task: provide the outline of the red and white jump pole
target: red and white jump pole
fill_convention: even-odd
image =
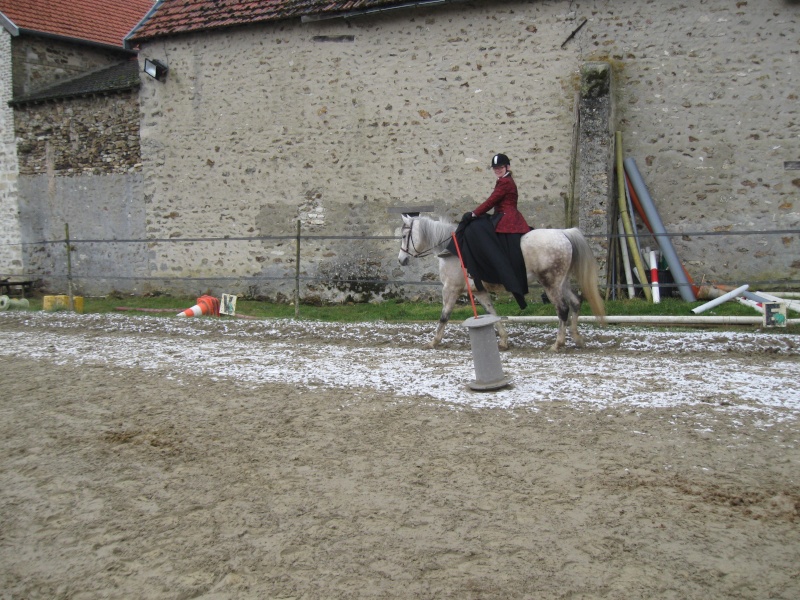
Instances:
[[[651,285],[652,289],[653,303],[660,303],[660,295],[657,264],[656,251],[652,250],[651,249],[649,258],[651,275]]]

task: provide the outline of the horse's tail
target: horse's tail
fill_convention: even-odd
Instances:
[[[564,229],[564,234],[572,244],[573,252],[573,259],[571,269],[572,273],[581,289],[584,298],[589,302],[590,308],[601,324],[605,325],[605,306],[599,291],[598,268],[597,262],[587,241],[578,228]]]

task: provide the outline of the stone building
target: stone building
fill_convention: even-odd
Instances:
[[[40,243],[65,239],[67,224],[81,237],[142,237],[144,218],[132,218],[141,204],[141,169],[139,139],[138,66],[134,51],[123,47],[123,38],[153,5],[150,0],[102,2],[95,0],[76,2],[57,0],[45,4],[23,0],[0,0],[0,66],[3,70],[0,113],[3,140],[0,165],[0,276],[31,277],[54,289],[64,288],[66,244]],[[93,258],[93,266],[103,265],[101,254]],[[75,256],[76,263],[84,259],[80,254]],[[111,266],[118,261],[105,259]]]
[[[396,241],[337,239],[333,236],[397,236],[400,218],[387,213],[388,206],[429,205],[452,218],[477,205],[492,189],[486,162],[495,151],[509,154],[520,189],[522,210],[536,227],[564,227],[566,202],[572,191],[573,126],[581,66],[604,61],[613,71],[614,128],[622,132],[624,156],[635,158],[663,220],[681,258],[696,282],[798,281],[798,173],[786,167],[800,156],[798,5],[784,0],[743,1],[719,0],[685,4],[640,0],[457,2],[285,2],[264,4],[164,1],[127,39],[143,59],[159,60],[170,69],[165,81],[145,80],[140,91],[142,151],[148,234],[160,238],[264,236],[264,241],[153,245],[151,274],[167,277],[238,277],[274,292],[273,280],[292,276],[293,245],[277,237],[291,235],[298,219],[304,234],[319,237],[306,241],[300,273],[314,286],[319,278],[393,280],[434,278],[435,263],[422,263],[409,273],[396,267]],[[613,203],[613,172],[597,174]],[[591,211],[607,221],[611,207],[600,204]],[[768,235],[738,234],[755,231],[789,231]]]
[[[278,298],[290,297],[296,276],[303,295],[335,299],[437,294],[436,288],[393,283],[435,280],[436,263],[423,261],[403,270],[396,265],[400,220],[391,207],[428,205],[452,219],[486,199],[493,184],[487,161],[496,152],[508,153],[520,191],[520,208],[535,227],[564,227],[571,217],[591,233],[612,223],[616,192],[611,168],[583,178],[575,176],[576,107],[582,69],[588,64],[606,64],[612,74],[610,126],[594,140],[611,153],[615,129],[622,134],[624,156],[635,159],[679,255],[695,281],[800,283],[798,212],[800,134],[797,107],[800,5],[786,0],[714,0],[685,4],[647,0],[415,2],[376,0],[251,3],[232,0],[162,0],[126,37],[127,48],[138,51],[139,68],[154,60],[169,70],[159,80],[142,74],[138,93],[141,165],[128,165],[127,173],[107,173],[102,181],[121,176],[125,184],[82,190],[91,210],[106,209],[102,219],[89,219],[75,238],[147,238],[147,244],[80,244],[77,266],[107,276],[85,280],[98,288],[191,293],[226,292]],[[296,265],[294,235],[300,222],[302,258]],[[63,202],[38,219],[56,223]],[[50,190],[46,173],[30,184]],[[597,241],[600,249],[609,247],[603,231]]]

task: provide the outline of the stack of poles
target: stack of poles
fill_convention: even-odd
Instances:
[[[644,214],[649,222],[651,231],[659,246],[662,254],[669,268],[682,299],[687,302],[696,302],[696,288],[678,257],[670,237],[669,237],[647,189],[636,166],[634,159],[629,158],[624,160],[624,168],[638,199]]]
[[[635,297],[637,284],[641,288],[648,302],[660,303],[661,293],[658,277],[658,251],[647,248],[643,253],[638,234],[637,214],[659,247],[661,255],[669,268],[682,299],[687,302],[695,302],[698,289],[681,263],[633,159],[623,159],[621,132],[616,132],[615,142],[618,201],[616,206],[618,210],[612,222],[612,237],[620,240],[619,248],[616,244],[610,244],[610,254],[608,264],[608,280],[610,284],[605,293],[608,299],[610,289],[613,298],[617,298],[617,289],[626,287],[629,299]],[[624,277],[624,286],[616,283]],[[650,281],[646,278],[649,269]]]
[[[626,190],[627,188],[624,168],[621,132],[616,132],[615,143],[616,165],[618,200],[617,207],[619,216],[613,222],[618,224],[620,237],[620,246],[624,265],[627,260],[628,266],[625,270],[625,275],[629,298],[632,290],[635,297],[635,285],[633,281],[633,274],[637,275],[640,281],[643,292],[648,302],[653,301],[651,288],[647,285],[644,265],[638,241],[632,219],[632,212],[629,208]],[[612,259],[617,253],[613,253],[611,261],[612,289],[616,290],[617,261]],[[632,258],[633,266],[629,263]]]

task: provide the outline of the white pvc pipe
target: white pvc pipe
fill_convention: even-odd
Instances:
[[[756,301],[743,297],[737,297],[736,301],[743,305],[748,306],[752,308],[758,312],[764,315],[765,310],[761,304]]]
[[[787,307],[797,312],[800,312],[800,301],[793,300],[789,300],[767,293],[760,291],[756,293],[761,296],[770,301],[782,303],[787,305]]]
[[[693,309],[692,310],[693,313],[698,314],[736,297],[749,288],[749,284],[746,284],[736,289],[721,296],[707,303]]]
[[[694,324],[735,325],[763,325],[763,317],[731,316],[678,316],[634,315],[632,316],[605,316],[605,322],[613,324],[623,324],[627,323],[656,325],[663,324],[677,325],[684,324],[690,325]],[[540,324],[558,323],[558,316],[504,316],[501,320],[509,322],[522,322]],[[578,323],[598,323],[599,319],[594,316],[579,316]],[[800,325],[800,319],[787,319],[786,325]]]

